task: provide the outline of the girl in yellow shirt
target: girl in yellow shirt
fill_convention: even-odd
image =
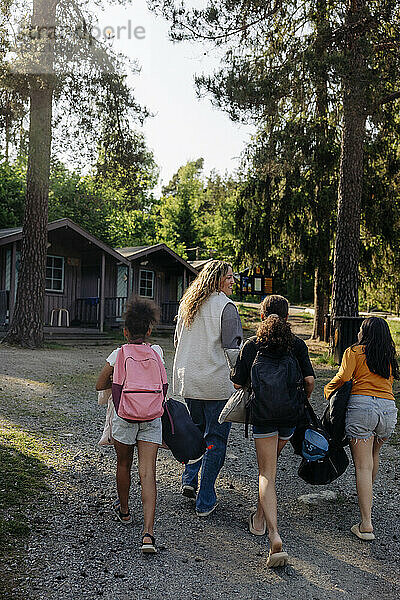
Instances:
[[[371,317],[363,320],[358,337],[358,344],[351,346],[345,351],[338,373],[325,387],[324,391],[326,399],[335,390],[348,381],[352,380],[352,390],[347,409],[345,430],[349,441],[356,472],[356,485],[361,518],[360,523],[352,526],[351,531],[360,539],[371,540],[375,538],[371,519],[372,501],[372,486],[377,474],[379,463],[379,453],[383,443],[393,433],[397,419],[397,410],[392,390],[393,378],[399,379],[400,375],[395,350],[395,346],[386,320],[376,317]]]

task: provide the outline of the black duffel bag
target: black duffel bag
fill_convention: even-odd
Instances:
[[[168,448],[179,462],[185,464],[199,460],[204,454],[207,449],[206,443],[202,433],[198,427],[193,421],[187,409],[186,405],[182,402],[169,398],[164,403],[164,412],[162,416],[162,434],[163,442]]]
[[[302,455],[302,448],[305,432],[308,428],[312,428],[324,435],[328,441],[329,447],[328,451],[325,457],[319,460],[313,461],[307,461],[304,457],[302,460],[298,470],[298,474],[303,480],[312,485],[325,485],[330,483],[342,475],[349,465],[349,459],[343,447],[331,438],[314,411],[307,398],[304,404],[304,411],[300,417],[298,425],[291,441],[296,454]]]
[[[329,449],[328,453],[323,459],[312,462],[309,462],[303,458],[298,470],[298,474],[303,480],[312,485],[325,485],[330,483],[342,475],[349,464],[349,459],[343,447],[338,445],[331,441],[329,445]]]

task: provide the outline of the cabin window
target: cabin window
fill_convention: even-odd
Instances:
[[[260,277],[255,277],[254,280],[254,291],[257,292],[261,292],[262,290],[262,281]]]
[[[180,301],[183,295],[183,276],[178,276],[177,281],[177,301]]]
[[[46,291],[55,292],[64,292],[64,257],[49,255],[48,254],[46,264]]]
[[[139,295],[150,298],[154,298],[154,272],[149,270],[142,269],[139,273]]]

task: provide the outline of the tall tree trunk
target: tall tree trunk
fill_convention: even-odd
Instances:
[[[317,60],[315,70],[316,108],[316,135],[315,168],[316,175],[315,198],[315,218],[318,237],[318,243],[315,254],[316,260],[314,286],[314,319],[311,339],[324,339],[324,315],[328,312],[329,304],[330,278],[330,249],[331,229],[330,224],[331,202],[327,191],[330,187],[330,175],[332,168],[330,162],[330,154],[328,134],[328,116],[329,110],[328,89],[327,54],[327,23],[327,0],[317,0],[315,21],[316,29],[315,56]]]
[[[47,239],[48,201],[51,143],[52,102],[54,82],[53,64],[54,56],[54,39],[47,37],[40,63],[35,56],[35,70],[31,72],[28,64],[27,69],[30,82],[30,118],[27,181],[20,268],[16,301],[12,322],[4,341],[9,343],[26,347],[40,347],[43,342],[43,320]],[[48,28],[54,25],[56,0],[34,0],[32,22],[32,26]]]
[[[29,154],[28,161],[26,199],[24,218],[21,257],[16,301],[12,323],[4,341],[14,344],[29,347],[40,347],[43,342],[43,319],[46,257],[47,251],[48,194],[49,184],[52,104],[52,88],[37,90],[31,93],[30,106]]]
[[[329,259],[325,265],[322,261],[319,261],[315,269],[314,288],[314,317],[313,330],[311,339],[321,340],[324,339],[324,332],[325,314],[327,314],[329,306],[329,299],[327,291],[329,290],[330,277],[329,266]]]
[[[335,246],[333,284],[332,293],[332,316],[358,316],[358,278],[361,200],[363,169],[363,151],[366,123],[366,74],[363,41],[364,34],[359,26],[365,7],[365,0],[350,0],[346,19],[347,55],[346,67],[347,73],[343,79],[343,122],[340,167],[340,177],[338,195],[337,230]]]

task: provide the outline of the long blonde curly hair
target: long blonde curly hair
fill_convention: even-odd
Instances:
[[[220,290],[221,282],[222,278],[227,275],[230,268],[232,268],[230,264],[226,262],[218,260],[212,260],[204,266],[202,270],[196,278],[187,289],[181,300],[180,308],[180,312],[184,325],[188,328],[193,323],[195,316],[202,305],[209,297],[214,292]]]

